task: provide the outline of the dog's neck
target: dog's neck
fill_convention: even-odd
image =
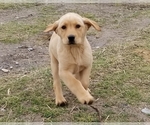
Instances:
[[[84,49],[84,45],[80,44],[81,45],[77,44],[79,45],[65,45],[65,50],[68,52],[66,53],[70,53],[73,58],[75,62],[78,61],[82,60]]]

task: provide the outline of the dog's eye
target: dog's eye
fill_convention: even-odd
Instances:
[[[78,23],[76,26],[76,28],[80,28],[81,27]]]
[[[66,26],[64,25],[60,28],[65,29],[66,29]]]

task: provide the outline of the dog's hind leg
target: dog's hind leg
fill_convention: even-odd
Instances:
[[[79,73],[80,75],[80,81],[85,89],[88,90],[89,84],[89,78],[91,70],[91,68],[89,67],[87,68],[86,68]]]
[[[58,71],[58,62],[55,57],[51,54],[50,57],[51,55],[51,67],[53,78],[53,86],[55,94],[55,101],[56,105],[61,106],[63,106],[67,104],[66,100],[63,95],[62,88],[62,87],[59,76]]]

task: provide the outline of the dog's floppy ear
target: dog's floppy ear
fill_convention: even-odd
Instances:
[[[84,17],[83,18],[84,25],[85,23],[88,27],[88,30],[92,25],[96,30],[100,31],[101,30],[98,24],[94,21]]]
[[[54,22],[53,24],[49,24],[45,30],[44,31],[44,32],[55,31],[56,31],[56,30],[58,26],[58,21]]]

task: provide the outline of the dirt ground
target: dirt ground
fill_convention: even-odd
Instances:
[[[56,17],[59,17],[64,14],[68,12],[76,12],[82,15],[94,17],[101,23],[101,32],[95,32],[93,28],[89,31],[87,39],[88,38],[92,47],[93,51],[101,47],[103,47],[109,44],[113,44],[119,42],[132,41],[136,40],[139,36],[138,32],[143,29],[150,25],[150,18],[140,13],[144,10],[147,11],[150,9],[150,5],[126,4],[127,5],[119,4],[67,4],[61,3],[59,4],[50,4],[56,9],[57,13]],[[7,74],[0,70],[0,77],[2,77],[11,74],[16,74],[23,73],[25,74],[31,70],[40,67],[49,65],[48,43],[48,39],[46,34],[42,31],[37,34],[19,43],[13,44],[7,44],[0,42],[0,68],[11,70]],[[46,4],[40,4],[29,8],[24,8],[18,11],[15,9],[4,10],[0,10],[0,21],[1,25],[7,22],[14,21],[23,21],[29,23],[29,21],[36,17],[38,18],[38,9],[45,6],[49,6]],[[145,121],[149,121],[149,118],[142,115],[137,116],[141,119],[142,117]],[[131,112],[135,109],[129,108],[131,107],[126,107],[129,112]]]

